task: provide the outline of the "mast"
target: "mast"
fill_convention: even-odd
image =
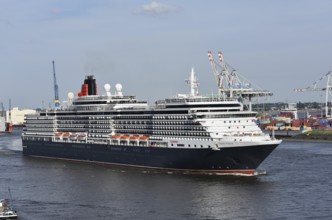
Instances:
[[[187,84],[189,84],[190,88],[190,96],[193,97],[197,96],[198,94],[198,86],[199,84],[195,76],[194,68],[192,66],[191,75],[190,73],[190,77],[187,81],[186,79]]]

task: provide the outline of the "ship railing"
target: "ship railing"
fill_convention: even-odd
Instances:
[[[99,96],[97,95],[95,96],[82,96],[77,98],[76,100],[134,100],[137,98],[134,96],[128,96],[130,95],[124,96],[107,96],[103,95]]]
[[[219,96],[215,97],[211,96],[213,97],[196,97],[176,98],[171,98],[163,100],[160,100],[156,101],[157,106],[158,105],[162,104],[175,103],[183,103],[190,102],[188,103],[195,102],[211,102],[232,101],[230,102],[239,101],[235,98],[227,98],[221,97]]]

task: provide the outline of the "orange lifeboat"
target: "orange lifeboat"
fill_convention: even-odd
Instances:
[[[141,136],[140,135],[139,140],[143,140],[144,141],[149,140],[149,136]]]
[[[113,140],[114,139],[117,139],[121,137],[118,135],[112,135]]]
[[[130,140],[136,140],[140,137],[136,135],[132,135],[131,137],[130,135]]]
[[[124,135],[120,136],[120,139],[128,139],[130,137],[127,135]]]
[[[68,139],[69,135],[68,133],[64,133],[62,136],[63,139]]]
[[[61,138],[62,134],[63,133],[58,133],[60,132],[56,133],[55,134],[55,139],[59,140]]]

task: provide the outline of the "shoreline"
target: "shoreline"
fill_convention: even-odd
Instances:
[[[312,131],[308,131],[308,132],[295,135],[286,137],[285,135],[282,140],[296,142],[309,142],[328,143],[332,143],[332,131],[330,130],[326,131],[322,130],[316,130]],[[279,137],[282,138],[282,136]]]
[[[280,140],[283,140],[281,141],[292,142],[303,142],[318,143],[332,143],[332,140],[315,139],[305,139],[289,138],[285,138]]]

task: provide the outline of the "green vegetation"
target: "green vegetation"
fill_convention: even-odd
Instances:
[[[319,140],[326,141],[332,141],[332,130],[311,130],[313,131],[309,131],[302,134],[297,135],[291,138],[291,139],[302,140],[314,140],[321,141]]]
[[[311,131],[305,132],[304,134],[308,136],[311,135],[332,135],[332,130],[313,130]]]

